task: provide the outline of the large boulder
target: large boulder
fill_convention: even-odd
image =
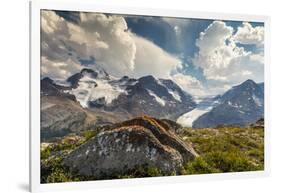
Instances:
[[[87,178],[96,179],[105,179],[120,175],[126,175],[138,168],[143,167],[148,167],[156,168],[167,174],[178,173],[184,162],[194,159],[197,155],[193,149],[178,138],[172,131],[170,132],[168,128],[164,128],[154,120],[155,119],[145,118],[139,118],[128,121],[123,124],[115,124],[116,128],[111,128],[102,132],[72,152],[64,159],[64,163],[70,170],[70,171]]]
[[[184,160],[184,161],[188,161],[194,158],[194,155],[197,155],[190,144],[188,144],[181,140],[175,133],[173,128],[171,128],[170,124],[168,124],[164,121],[146,116],[143,116],[114,125],[120,127],[120,126],[124,126],[137,125],[142,126],[147,129],[151,131],[156,138],[164,145],[170,146],[180,152]]]

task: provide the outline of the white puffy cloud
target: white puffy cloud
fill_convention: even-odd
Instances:
[[[243,24],[240,28],[239,26],[238,29],[235,35],[234,36],[234,40],[242,44],[253,44],[259,46],[263,45],[264,43],[264,27],[260,26],[253,27],[250,23],[246,22],[243,22]]]
[[[242,82],[247,79],[252,79],[256,81],[263,81],[263,53],[254,54],[251,52],[246,51],[243,47],[238,47],[235,42],[233,32],[234,31],[232,27],[228,26],[222,21],[215,21],[207,27],[204,32],[201,32],[199,37],[196,42],[196,46],[199,48],[199,52],[195,56],[193,59],[193,64],[198,67],[202,68],[204,75],[208,81],[217,81],[222,88],[227,88],[227,85],[234,85]]]
[[[194,96],[200,96],[208,94],[205,92],[206,90],[203,86],[199,80],[192,76],[181,74],[183,73],[179,73],[175,74],[171,77],[173,81],[175,81],[182,89],[191,94]]]
[[[118,76],[125,71],[129,71],[134,69],[134,63],[136,48],[135,44],[131,36],[127,31],[127,26],[124,18],[117,16],[108,16],[101,14],[80,13],[80,21],[78,25],[71,22],[67,21],[52,11],[42,11],[42,55],[50,61],[63,63],[68,62],[68,65],[76,64],[80,64],[79,59],[90,59],[91,57],[95,58],[96,63],[101,66],[107,71],[111,72],[113,75]],[[57,70],[61,70],[61,68],[57,66],[52,66],[57,68]],[[63,74],[57,78],[63,78]],[[49,69],[51,73],[54,70]],[[41,66],[45,66],[43,62]]]
[[[62,18],[58,16],[52,11],[42,11],[41,18],[41,76],[48,76],[54,79],[61,79],[78,71],[81,67],[80,63],[75,56],[69,54],[66,46],[62,42],[68,41],[70,36],[68,26],[66,21]]]
[[[77,36],[82,35],[74,41],[81,42],[87,44],[88,50],[88,54],[89,56],[93,55],[96,59],[96,63],[100,65],[107,71],[111,74],[115,76],[120,76],[126,71],[132,71],[134,68],[135,63],[134,63],[136,51],[136,46],[134,41],[131,35],[127,30],[128,30],[126,22],[124,18],[120,16],[107,16],[103,14],[81,13],[80,15],[81,19],[81,23],[79,24],[79,28],[84,31],[84,34],[78,33]]]
[[[80,13],[80,20],[78,24],[70,22],[59,16],[54,11],[42,11],[42,39],[41,43],[42,51],[42,63],[41,71],[43,76],[49,76],[55,79],[66,79],[69,75],[79,71],[82,67],[80,61],[81,59],[86,60],[95,59],[95,64],[89,66],[99,65],[112,75],[118,77],[126,75],[138,77],[150,74],[160,78],[168,78],[172,72],[181,67],[181,61],[174,56],[166,52],[161,48],[150,41],[140,37],[129,31],[125,20],[122,16],[114,15],[110,16],[102,14],[86,13]],[[68,73],[64,72],[68,69]]]
[[[47,58],[48,57],[42,56],[41,59],[41,64],[42,62],[41,69],[41,74],[43,77],[47,77],[63,82],[65,81],[65,77],[69,77],[75,73],[81,70],[81,65],[76,63],[72,60],[69,58],[62,62],[58,61],[52,61]]]

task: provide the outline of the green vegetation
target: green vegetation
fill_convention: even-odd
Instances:
[[[80,181],[80,179],[79,178],[72,175],[68,170],[62,163],[62,159],[63,160],[61,156],[55,156],[57,157],[53,157],[53,159],[50,159],[43,162],[41,162],[41,183],[52,183],[65,182]]]
[[[194,174],[201,174],[214,173],[218,173],[219,171],[211,166],[201,157],[197,157],[196,159],[192,161],[185,164],[181,171],[182,176],[183,175]]]
[[[77,147],[81,145],[93,137],[96,136],[97,132],[97,131],[90,130],[86,130],[82,132],[81,135],[69,134],[71,135],[66,136],[60,140],[56,142],[52,143],[41,149],[40,156],[41,154],[41,160],[43,160],[49,158],[50,156],[59,152],[62,153],[69,152],[73,150]]]
[[[139,166],[139,167],[135,169],[130,172],[129,173],[129,174],[117,176],[118,177],[112,177],[115,178],[123,179],[126,178],[135,178],[148,177],[152,177],[165,176],[174,175],[172,174],[166,174],[162,171],[156,167],[148,166]]]
[[[47,159],[51,154],[52,148],[48,146],[49,147],[47,147],[42,150],[41,149],[40,157],[41,155],[41,160]]]
[[[87,130],[83,131],[82,135],[84,136],[86,141],[97,135],[98,132],[94,130]]]
[[[221,127],[223,128],[205,129],[191,129],[187,128],[182,131],[180,135],[186,140],[191,142],[195,150],[200,156],[194,160],[185,164],[181,174],[202,174],[207,173],[230,172],[251,171],[264,170],[264,132],[263,128],[251,128]]]
[[[154,167],[149,167],[147,170],[147,175],[150,177],[162,176],[163,174],[162,173],[158,168]]]
[[[46,147],[41,147],[40,158],[41,156],[41,183],[69,182],[76,181],[81,181],[79,177],[72,174],[69,171],[62,163],[63,157],[73,150],[87,141],[96,135],[96,132],[91,130],[86,130],[81,133],[81,137],[80,135],[71,134],[54,143],[51,143],[45,146]]]
[[[121,174],[117,176],[106,176],[104,179],[149,177],[162,176],[168,176],[180,174],[182,175],[215,173],[230,172],[255,171],[262,170],[264,169],[264,129],[261,127],[248,127],[244,128],[232,127],[222,127],[220,128],[212,128],[198,129],[184,128],[179,134],[180,137],[188,143],[192,143],[192,145],[195,150],[200,156],[195,159],[184,164],[180,172],[178,173],[166,173],[154,167],[142,166],[139,167],[126,174]],[[87,178],[70,173],[68,169],[62,164],[63,157],[76,148],[97,135],[97,132],[92,130],[87,130],[78,135],[69,135],[63,138],[59,141],[45,146],[41,150],[41,182],[44,183],[63,182],[95,180],[94,176]]]

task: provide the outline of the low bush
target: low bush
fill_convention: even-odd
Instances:
[[[82,135],[86,138],[86,141],[97,135],[97,131],[91,130],[87,130],[83,131]]]
[[[199,174],[216,173],[220,171],[215,168],[214,168],[207,163],[202,157],[198,157],[191,161],[185,164],[181,172],[181,174],[185,175],[190,174]]]
[[[40,154],[41,160],[47,159],[51,154],[52,148],[51,147],[47,147],[45,148],[42,150],[41,150]]]

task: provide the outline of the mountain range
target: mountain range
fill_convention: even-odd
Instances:
[[[44,78],[41,83],[43,95],[47,93],[52,95],[63,96],[70,98],[75,98],[80,103],[82,107],[94,110],[98,109],[108,112],[114,112],[124,114],[126,118],[129,116],[134,117],[146,114],[147,115],[174,120],[182,114],[195,108],[196,104],[193,100],[191,95],[181,89],[176,83],[171,80],[165,79],[157,79],[152,76],[145,76],[138,79],[129,78],[128,76],[123,76],[122,78],[118,79],[111,76],[103,70],[96,71],[96,70],[84,69],[80,72],[73,75],[67,79],[69,86],[62,86],[56,85],[53,81],[48,78]]]
[[[196,128],[211,127],[215,127],[219,125],[244,125],[252,123],[256,121],[264,116],[264,83],[258,84],[251,80],[248,80],[239,85],[233,87],[222,95],[219,95],[213,98],[208,98],[208,102],[202,102],[198,104],[194,101],[193,97],[170,79],[158,79],[150,75],[141,77],[137,79],[126,76],[119,78],[115,78],[102,69],[82,69],[81,71],[69,77],[64,85],[57,83],[53,80],[47,77],[41,79],[41,95],[42,103],[46,103],[45,107],[40,111],[44,115],[41,121],[46,121],[40,124],[48,126],[46,130],[50,129],[49,125],[53,123],[52,117],[57,117],[56,112],[60,112],[57,108],[64,109],[67,102],[69,106],[83,111],[83,120],[79,119],[81,127],[85,124],[89,127],[95,127],[99,125],[111,124],[127,120],[139,116],[145,115],[175,121],[180,117],[188,113],[191,114],[194,112],[198,114],[192,121],[192,127]],[[60,121],[66,123],[66,117],[60,116],[62,120],[57,120],[56,124]],[[204,110],[200,109],[204,103]],[[54,112],[49,107],[55,108]],[[70,121],[70,125],[75,124]],[[52,107],[56,104],[56,108]]]

